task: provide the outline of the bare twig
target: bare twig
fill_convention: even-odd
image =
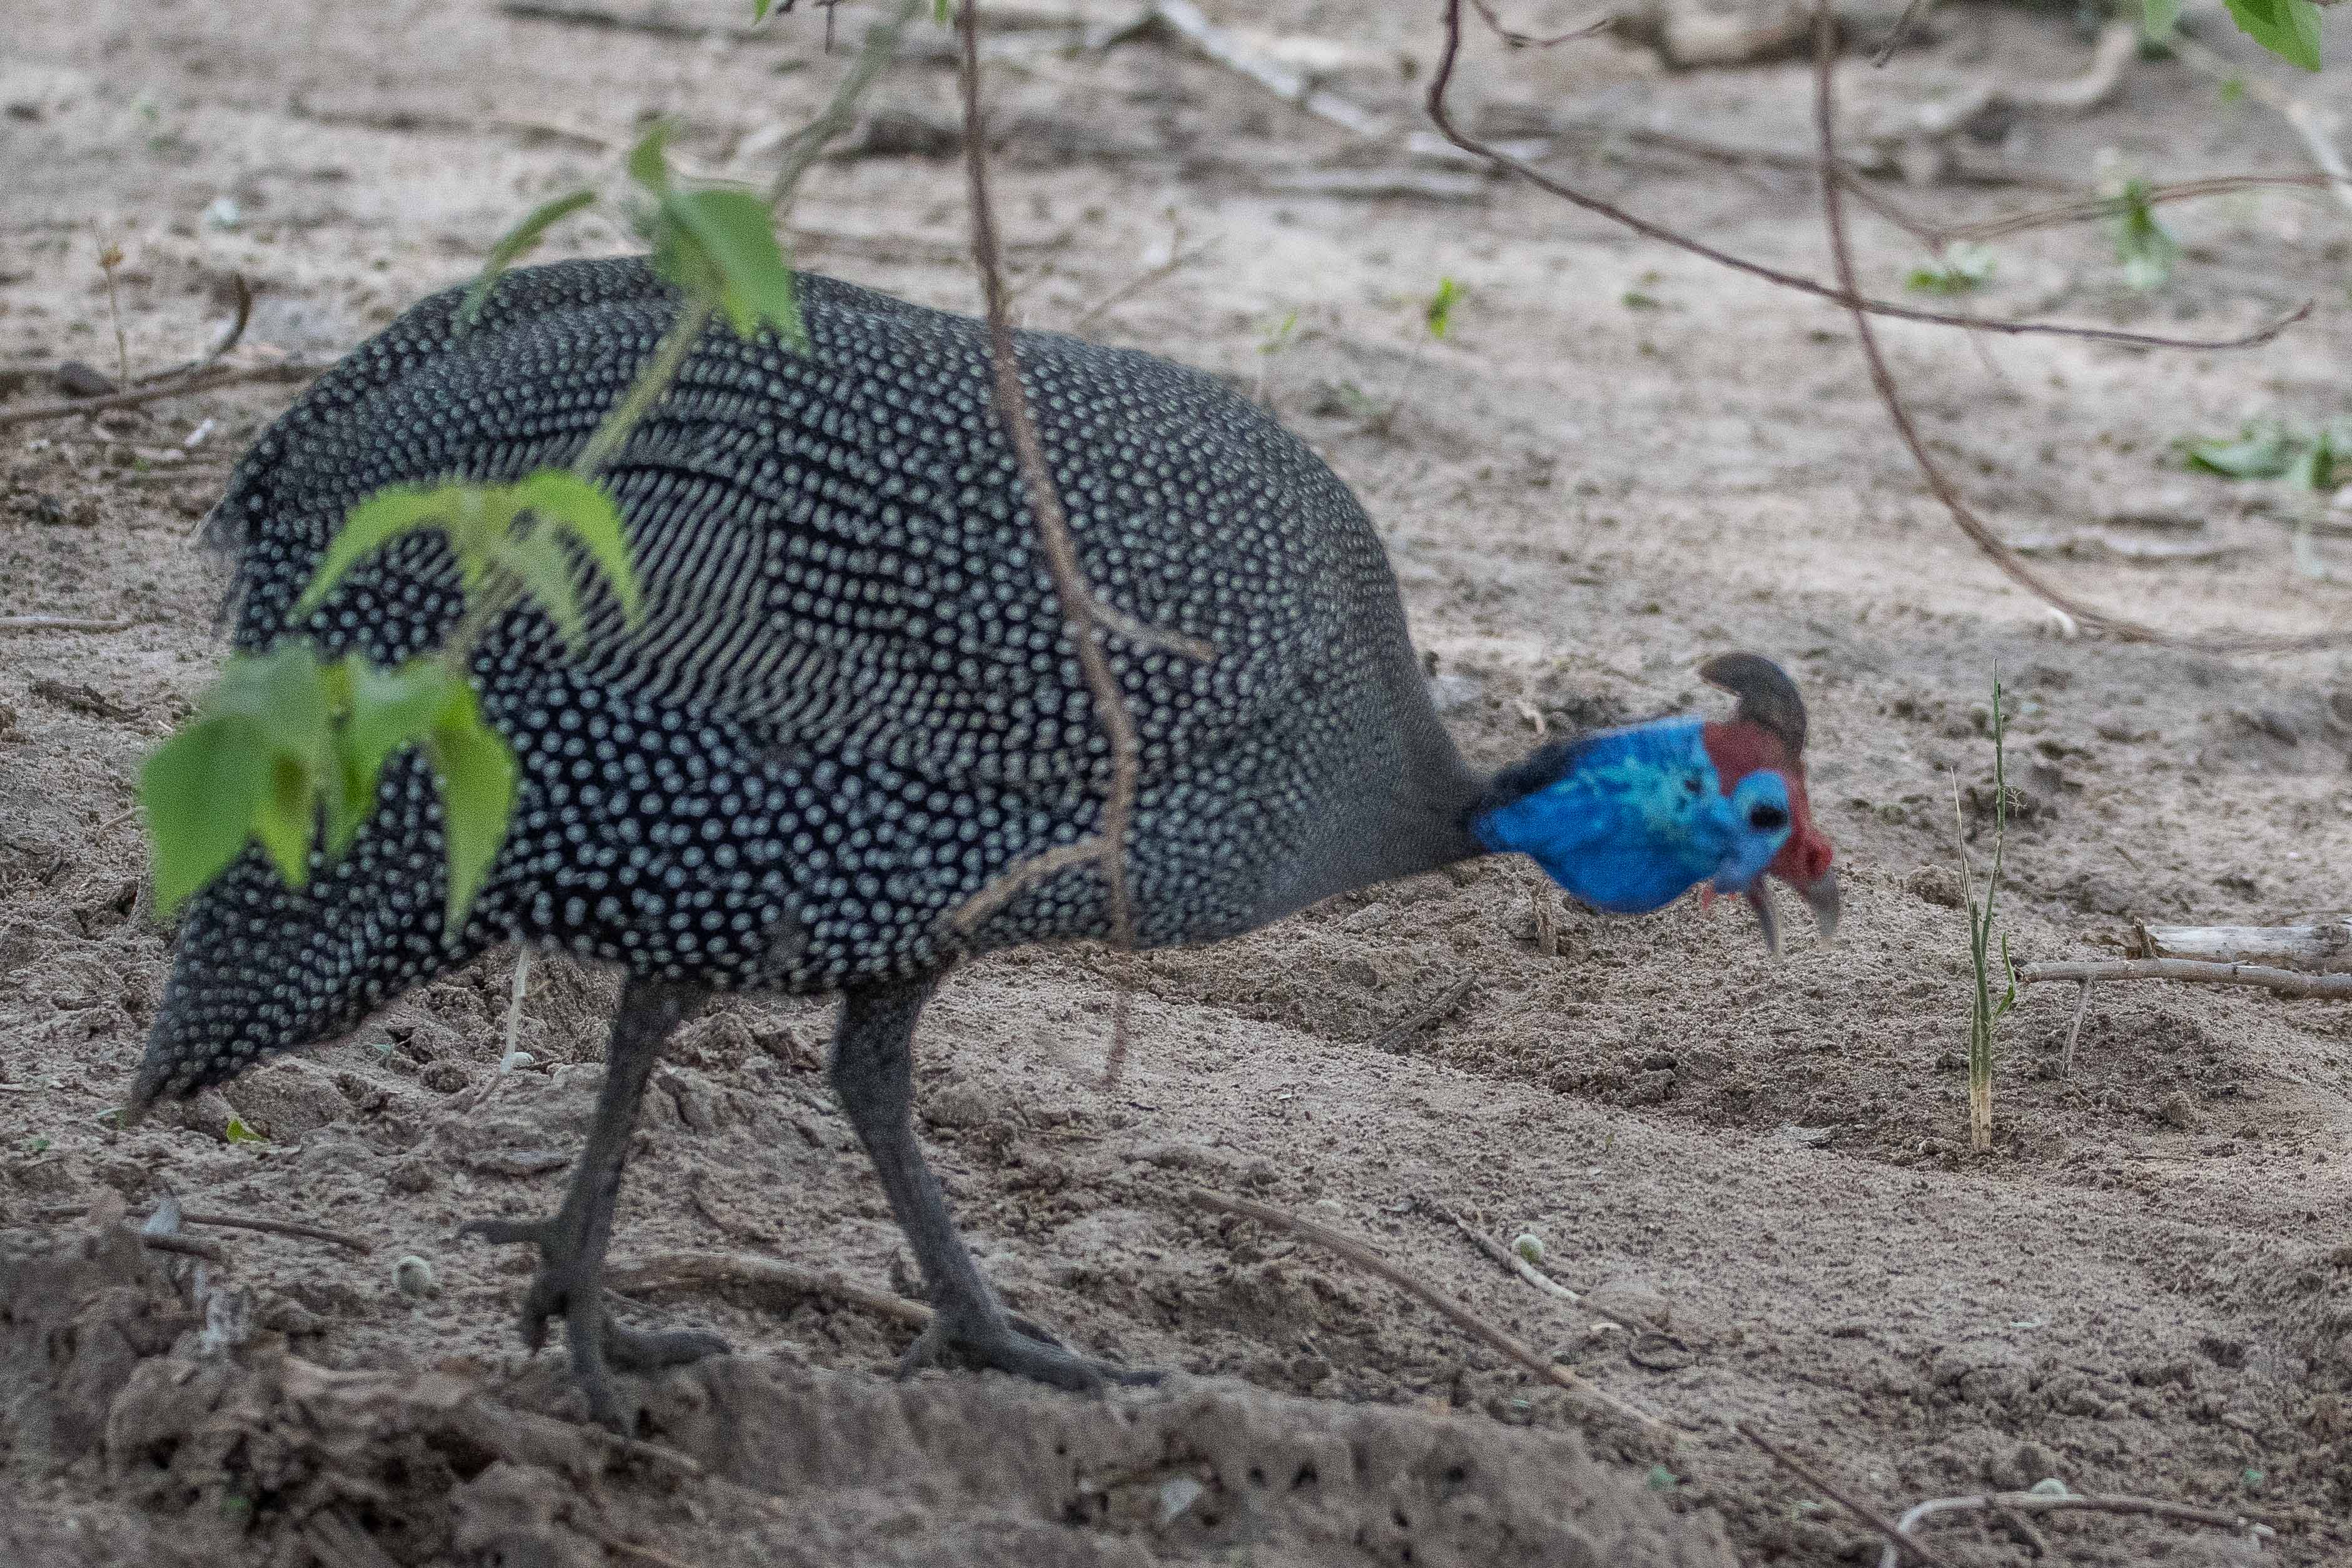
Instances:
[[[1097,832],[1074,844],[1058,847],[1011,867],[949,916],[951,927],[968,936],[996,910],[1046,874],[1089,862],[1100,866],[1106,887],[1110,941],[1120,949],[1134,946],[1134,928],[1124,861],[1139,768],[1139,737],[1101,640],[1106,630],[1146,645],[1171,646],[1198,657],[1214,656],[1205,643],[1156,632],[1103,602],[1088,586],[1022,385],[988,177],[984,118],[980,91],[975,0],[963,0],[960,9],[961,69],[974,263],[983,289],[994,400],[1022,474],[1066,633],[1074,643],[1097,716],[1111,745],[1112,770]]]
[[[1171,235],[1170,257],[1120,285],[1073,319],[1069,330],[1082,334],[1108,311],[1158,285],[1213,249],[1220,242],[1221,236],[1213,235],[1189,247],[1182,246],[1181,222]]]
[[[801,180],[829,146],[856,124],[857,102],[896,52],[905,27],[924,4],[924,0],[902,0],[897,11],[870,28],[862,49],[823,111],[787,141],[782,162],[769,189],[769,205],[780,213],[788,209]]]
[[[1464,974],[1451,982],[1431,1000],[1409,1013],[1369,1041],[1366,1049],[1377,1051],[1393,1051],[1403,1046],[1423,1030],[1444,1019],[1458,1007],[1475,986],[1476,977],[1474,974]]]
[[[1918,18],[1934,0],[1909,0],[1894,27],[1872,57],[1871,63],[1874,68],[1884,67],[1905,40]]]
[[[140,623],[137,620],[130,618],[107,620],[37,614],[0,616],[0,632],[112,632],[127,630]]]
[[[1191,0],[1160,0],[1153,6],[1154,20],[1181,37],[1203,57],[1248,79],[1300,110],[1364,139],[1376,137],[1388,129],[1384,119],[1318,85],[1310,76],[1260,56],[1223,28],[1211,22]]]
[[[1983,79],[1962,91],[1921,104],[1913,116],[1914,128],[1930,137],[1949,136],[2000,105],[2084,112],[2095,109],[2116,92],[2126,66],[2137,57],[2142,24],[2136,18],[2113,20],[2102,30],[2088,69],[2079,76],[2051,82],[2018,82],[2000,78]]]
[[[685,1561],[655,1548],[596,1530],[593,1532],[599,1542],[610,1551],[653,1563],[657,1568],[695,1568]]]
[[[1906,1534],[1897,1523],[1838,1488],[1748,1422],[1739,1422],[1735,1429],[1776,1462],[1784,1467],[1815,1490],[1840,1505],[1886,1540],[1888,1562],[1892,1563],[1897,1555],[1907,1557],[1920,1568],[1954,1568],[1948,1559]]]
[[[1939,1558],[1919,1555],[1925,1551],[1914,1533],[1917,1526],[1937,1514],[1959,1511],[2011,1511],[2020,1515],[2073,1511],[2143,1517],[2242,1531],[2262,1524],[2254,1516],[2162,1500],[2119,1495],[2047,1496],[2032,1492],[2003,1492],[1929,1500],[1913,1506],[1892,1527],[1894,1532],[1881,1556],[1879,1568],[1899,1568],[1898,1553],[1912,1554],[1916,1562],[1941,1562]],[[1751,1440],[1762,1441],[1749,1431]]]
[[[207,371],[176,380],[130,389],[99,397],[71,400],[0,412],[0,430],[76,415],[138,406],[163,399],[250,382],[290,382],[310,381],[330,367],[307,361],[289,361],[268,364]]]
[[[2343,632],[2285,636],[2233,632],[2184,637],[2095,606],[2058,588],[2036,572],[1970,506],[1926,445],[1894,381],[1865,303],[1858,294],[1855,268],[1843,209],[1845,183],[1837,176],[1832,69],[1835,32],[1826,4],[1817,5],[1814,110],[1823,212],[1839,287],[1853,319],[1873,383],[1899,435],[1928,485],[1962,532],[2011,580],[2076,622],[2122,638],[2206,652],[2278,652],[2329,646],[2346,639]]]
[[[149,385],[179,377],[192,377],[210,370],[240,342],[249,323],[253,306],[253,297],[249,287],[240,273],[232,272],[229,277],[235,294],[235,306],[231,321],[213,345],[196,360],[140,379],[136,385]]]
[[[1520,176],[1550,193],[1647,237],[1758,278],[1876,316],[2014,335],[2049,335],[2137,346],[2214,350],[2250,348],[2268,341],[2311,314],[2310,302],[2253,331],[2226,340],[2199,340],[2060,323],[1990,319],[1904,306],[1863,296],[1850,278],[1832,286],[1727,253],[1562,183],[1526,162],[1468,134],[1456,124],[1446,100],[1462,46],[1461,0],[1444,0],[1445,37],[1426,98],[1427,111],[1444,134],[1456,145]]]
[[[1409,1294],[1534,1375],[1597,1404],[1622,1418],[1672,1441],[1680,1435],[1666,1422],[1602,1391],[1546,1358],[1515,1336],[1485,1320],[1455,1299],[1395,1264],[1350,1237],[1278,1208],[1196,1187],[1185,1194],[1190,1203],[1244,1217],[1308,1239]]]
[[[373,1243],[348,1234],[301,1223],[199,1211],[185,1211],[179,1216],[182,1224],[238,1229],[315,1240],[341,1247],[366,1256],[373,1251]]]
[[[2078,983],[2076,998],[2062,1049],[2060,1072],[2061,1079],[2070,1079],[2074,1052],[2086,1014],[2091,988],[2088,979]]]
[[[1473,0],[1474,6],[1490,31],[1512,47],[1548,48],[1601,33],[1612,27],[1618,19],[1614,15],[1605,16],[1597,20],[1549,37],[1526,34],[1511,28],[1502,21],[1489,0]]]
[[[1451,1222],[1483,1255],[1547,1294],[1581,1306],[1582,1297],[1533,1266],[1527,1260],[1474,1226],[1463,1216],[1440,1204],[1433,1197],[1424,1196],[1419,1200],[1423,1207]],[[1604,1310],[1600,1314],[1628,1328],[1648,1329],[1648,1324],[1635,1324]]]
[[[199,1239],[166,1233],[159,1234],[142,1233],[138,1238],[142,1245],[152,1249],[197,1258],[224,1268],[229,1265],[228,1255],[215,1243]]]
[[[2311,998],[2352,998],[2352,974],[2319,975],[2254,965],[2179,959],[2139,959],[2035,963],[2017,966],[2014,973],[2021,984],[2059,981],[2082,983],[2150,980],[2245,986],[2268,989],[2287,996]]]
[[[836,1273],[803,1268],[781,1260],[750,1253],[695,1251],[671,1251],[614,1261],[607,1270],[606,1283],[612,1290],[638,1293],[696,1289],[733,1288],[835,1301],[918,1329],[929,1324],[932,1309],[886,1291],[853,1283]]]
[[[2167,42],[2178,58],[2196,70],[2221,80],[2240,82],[2245,90],[2285,119],[2327,181],[2338,203],[2352,212],[2352,172],[2334,138],[2332,119],[2308,102],[2284,90],[2260,74],[2246,71],[2214,50],[2176,30]]]

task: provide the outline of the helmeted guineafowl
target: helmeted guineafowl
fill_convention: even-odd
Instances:
[[[1056,873],[957,939],[947,917],[1010,865],[1094,830],[1110,766],[991,397],[985,332],[977,322],[804,274],[805,351],[714,327],[604,476],[621,504],[646,605],[634,633],[597,584],[577,653],[536,608],[510,611],[472,663],[484,713],[516,749],[523,779],[508,839],[461,931],[442,928],[446,869],[435,784],[415,754],[386,768],[373,817],[349,851],[292,892],[254,849],[192,902],[131,1106],[220,1083],[265,1056],[338,1035],[410,987],[508,940],[553,945],[625,971],[596,1120],[557,1216],[477,1229],[541,1251],[523,1317],[532,1344],[559,1313],[594,1414],[615,1417],[605,1364],[661,1365],[719,1348],[708,1335],[627,1331],[607,1319],[598,1287],[630,1132],[660,1043],[716,989],[842,992],[831,1079],[877,1169],[938,1309],[912,1359],[941,1354],[1077,1388],[1119,1375],[1006,1317],[954,1230],[909,1124],[911,1031],[938,975],[961,953],[1106,934],[1104,881],[1091,865]],[[1652,910],[1700,883],[1763,898],[1767,865],[1832,918],[1836,884],[1803,792],[1804,706],[1786,675],[1754,654],[1727,654],[1703,671],[1740,702],[1727,721],[1669,720],[1557,743],[1491,779],[1466,768],[1433,710],[1382,547],[1349,489],[1276,421],[1211,378],[1139,353],[1024,333],[1020,364],[1089,581],[1118,611],[1213,646],[1208,661],[1108,641],[1142,746],[1128,865],[1140,944],[1199,943],[1254,929],[1328,895],[1496,851],[1528,852],[1576,896],[1610,910]],[[307,621],[288,614],[350,507],[383,486],[454,477],[501,482],[573,457],[675,318],[677,299],[640,262],[619,260],[533,267],[503,278],[474,327],[458,330],[457,291],[424,301],[316,383],[239,463],[212,527],[237,564],[230,610],[236,646],[257,651],[289,632],[387,664],[434,648],[462,610],[456,566],[437,535],[411,535],[362,564]]]

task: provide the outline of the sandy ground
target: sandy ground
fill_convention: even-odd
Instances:
[[[1954,773],[1981,817],[1994,663],[2018,697],[2006,926],[2020,959],[2111,954],[2134,919],[2258,922],[2336,908],[2352,831],[2352,680],[2337,654],[2229,660],[2062,637],[1949,528],[1889,435],[1841,314],[1659,249],[1507,183],[1440,201],[1299,193],[1300,176],[1397,164],[1171,47],[1150,40],[993,68],[1009,141],[1001,182],[1023,315],[1232,374],[1322,449],[1378,518],[1465,746],[1498,763],[1550,729],[1703,703],[1696,663],[1735,644],[1784,658],[1814,706],[1813,800],[1845,866],[1845,939],[1769,962],[1736,909],[1618,924],[1567,914],[1554,956],[1532,940],[1532,869],[1503,862],[1340,900],[1238,944],[1137,961],[1132,1059],[1116,1090],[1101,1081],[1117,970],[1091,952],[1022,953],[957,974],[926,1019],[919,1067],[926,1133],[975,1247],[1015,1305],[1098,1353],[1178,1369],[1168,1389],[1091,1404],[973,1376],[889,1380],[905,1327],[838,1301],[742,1286],[644,1286],[644,1315],[716,1326],[739,1353],[643,1389],[651,1455],[621,1456],[574,1427],[558,1353],[526,1359],[511,1334],[520,1260],[449,1237],[462,1218],[551,1207],[593,1094],[608,980],[541,962],[521,1026],[530,1071],[496,1074],[510,958],[428,986],[342,1045],[256,1072],[177,1125],[110,1130],[165,971],[165,943],[137,919],[136,766],[206,682],[218,579],[189,538],[234,454],[292,394],[263,383],[0,434],[0,612],[132,619],[114,633],[0,633],[0,1561],[23,1563],[1874,1563],[1868,1532],[1734,1432],[1750,1420],[1874,1506],[2044,1480],[2249,1512],[2268,1536],[2120,1518],[1943,1529],[1951,1563],[2352,1563],[2352,1030],[2341,1007],[2200,989],[2103,989],[2062,1077],[2069,994],[2029,994],[2004,1030],[1995,1154],[1965,1156],[1966,949],[1952,868]],[[238,361],[336,354],[471,266],[526,204],[580,180],[611,181],[638,115],[676,115],[691,163],[754,175],[839,73],[806,13],[740,44],[514,18],[481,0],[18,3],[0,77],[0,365],[116,364],[99,246],[121,244],[120,318],[134,371],[200,351],[241,273],[258,300]],[[2051,564],[2075,589],[2181,627],[2323,628],[2352,596],[2299,575],[2268,492],[2184,472],[2170,443],[2262,414],[2314,423],[2345,412],[2347,219],[2324,200],[2273,193],[2167,209],[2186,252],[2169,288],[2131,296],[2095,227],[2010,239],[1978,308],[2224,336],[2310,297],[2315,318],[2259,352],[2175,354],[1887,329],[1928,439],[2015,537],[2157,513],[2240,551],[2194,565]],[[823,1086],[824,1006],[739,999],[688,1031],[660,1078],[624,1204],[618,1251],[773,1255],[903,1292],[909,1268],[862,1155]],[[1474,124],[1556,136],[1556,170],[1780,266],[1825,267],[1809,179],[1665,151],[1629,129],[1801,149],[1809,84],[1799,64],[1671,76],[1630,44],[1480,51],[1463,85]],[[922,152],[952,104],[948,68],[916,58],[885,78],[886,135],[814,176],[797,219],[804,265],[965,309],[959,166]],[[2095,115],[2013,118],[1969,155],[2039,180],[2085,182],[2107,148],[2154,178],[2305,165],[2277,117],[2166,62],[2142,62]],[[1192,1185],[1242,1192],[1356,1234],[1682,1433],[1665,1443],[1533,1380],[1347,1264],[1187,1201]],[[1843,82],[1856,127],[1979,78],[2071,75],[2087,46],[2055,16],[1946,10],[1929,45]],[[1404,125],[1435,51],[1432,7],[1279,2],[1254,25],[1347,44],[1334,86]],[[364,1239],[373,1251],[219,1229],[206,1300],[253,1313],[243,1351],[209,1354],[185,1260],[142,1253],[109,1221],[173,1189],[189,1208],[303,1221]],[[1429,1202],[1540,1237],[1583,1307],[1546,1297],[1482,1259]],[[1893,195],[1955,218],[2039,204],[2045,192],[1937,184]],[[1917,253],[1865,217],[1864,276],[1895,292]],[[1461,1006],[1394,1050],[1368,1043],[1465,976]],[[555,254],[625,249],[618,222],[590,219]],[[1420,326],[1441,277],[1464,290],[1446,341]],[[394,1260],[427,1259],[437,1293],[403,1296]],[[1200,255],[1104,308],[1171,255]],[[55,394],[18,376],[5,410]]]

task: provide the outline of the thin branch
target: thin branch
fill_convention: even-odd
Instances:
[[[140,378],[134,385],[150,385],[180,377],[192,377],[209,371],[240,342],[249,323],[254,301],[251,290],[241,273],[232,272],[229,277],[235,291],[235,307],[232,319],[222,334],[209,349],[196,360],[165,371]]]
[[[1168,259],[1128,280],[1073,318],[1069,330],[1081,335],[1108,312],[1171,277],[1214,248],[1223,237],[1213,235],[1189,247],[1181,246],[1181,230],[1171,237],[1171,254]]]
[[[179,1216],[182,1224],[238,1229],[315,1240],[341,1247],[365,1256],[373,1252],[373,1243],[348,1234],[300,1223],[198,1211],[185,1211]]]
[[[1548,37],[1521,33],[1508,26],[1502,21],[1489,0],[1473,0],[1474,6],[1490,31],[1512,47],[1548,48],[1607,31],[1620,20],[1615,15],[1609,15],[1591,23]]]
[[[1509,1333],[1487,1322],[1462,1303],[1349,1236],[1270,1206],[1196,1187],[1187,1190],[1187,1200],[1196,1205],[1248,1218],[1309,1240],[1409,1294],[1534,1375],[1597,1404],[1622,1417],[1672,1441],[1681,1435],[1667,1423],[1595,1387],[1542,1355]]]
[[[2158,980],[2254,987],[2296,998],[2352,998],[2352,974],[2314,974],[2255,965],[2179,959],[2136,959],[2074,962],[2048,962],[2017,966],[2015,972],[2020,983],[2074,982],[2084,984],[2114,981]]]
[[[1898,434],[1929,486],[1964,534],[2011,579],[2075,622],[2127,640],[2204,652],[2283,652],[2331,646],[2347,639],[2344,632],[2289,636],[2238,633],[2181,637],[2095,606],[2062,590],[2040,575],[1972,509],[1953,481],[1928,451],[1895,382],[1864,301],[1858,293],[1855,268],[1843,208],[1844,183],[1838,176],[1832,66],[1835,54],[1833,24],[1826,3],[1816,5],[1814,112],[1822,207],[1838,284],[1853,322],[1874,385]]]
[[[1894,1525],[1895,1535],[1882,1553],[1879,1568],[1899,1568],[1898,1552],[1913,1554],[1924,1550],[1912,1532],[1920,1524],[1937,1514],[1958,1511],[2008,1511],[2022,1515],[2071,1511],[2145,1517],[2242,1531],[2263,1524],[2253,1516],[2157,1500],[2118,1495],[2078,1495],[2047,1496],[2032,1492],[2003,1492],[1928,1500],[1912,1507]]]
[[[1886,1540],[1886,1556],[1890,1563],[1899,1557],[1908,1557],[1919,1568],[1954,1568],[1948,1559],[1903,1531],[1902,1526],[1839,1489],[1789,1451],[1767,1437],[1750,1422],[1738,1422],[1735,1427],[1743,1437],[1815,1490],[1840,1505]]]
[[[141,1244],[151,1249],[197,1258],[223,1268],[229,1266],[229,1259],[226,1252],[215,1244],[204,1239],[172,1234],[153,1234],[141,1233],[138,1238]]]
[[[1934,0],[1908,0],[1895,26],[1872,57],[1871,63],[1874,68],[1884,67],[1905,40],[1916,21]]]
[[[857,102],[896,52],[905,27],[924,5],[926,0],[902,0],[898,11],[871,27],[859,54],[822,113],[793,135],[787,143],[783,160],[769,189],[768,203],[780,215],[788,211],[802,178],[831,144],[855,126]]]
[[[1383,1030],[1367,1044],[1366,1049],[1374,1051],[1391,1052],[1405,1045],[1421,1031],[1441,1021],[1458,1008],[1476,983],[1475,974],[1464,974],[1450,983],[1433,998]]]
[[[2252,332],[2224,340],[2198,340],[2059,323],[1980,319],[1974,317],[1908,307],[1862,296],[1851,278],[1833,287],[1725,252],[1564,183],[1526,162],[1468,134],[1454,122],[1446,100],[1462,45],[1461,0],[1444,0],[1444,43],[1425,99],[1430,117],[1450,141],[1557,196],[1647,237],[1763,280],[1875,316],[2014,335],[2049,335],[2135,346],[2213,350],[2249,348],[2269,341],[2312,313],[2310,302]]]
[[[1384,119],[1319,86],[1309,76],[1259,55],[1227,30],[1212,23],[1192,0],[1159,0],[1152,7],[1153,19],[1183,39],[1203,57],[1250,80],[1297,109],[1361,138],[1377,137],[1387,129]]]
[[[2243,89],[2285,119],[2326,178],[2339,204],[2352,211],[2352,172],[2320,112],[2308,102],[2285,91],[2258,73],[2250,73],[2204,45],[2176,31],[2168,43],[2177,57],[2192,68],[2217,79],[2242,83]]]
[[[737,1288],[804,1298],[835,1301],[920,1330],[929,1324],[934,1313],[929,1306],[873,1288],[858,1285],[834,1272],[808,1269],[759,1254],[703,1251],[671,1251],[614,1261],[607,1270],[606,1284],[614,1291],[639,1293],[693,1289]]]
[[[82,414],[133,407],[172,397],[249,382],[308,382],[331,367],[308,361],[289,361],[263,365],[210,370],[169,382],[142,386],[97,397],[74,399],[0,413],[0,430]]]

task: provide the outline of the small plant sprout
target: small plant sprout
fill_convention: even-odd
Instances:
[[[1993,749],[1993,843],[1980,898],[1966,842],[1966,824],[1956,776],[1953,795],[1960,836],[1958,847],[1973,976],[1969,1027],[1969,1095],[1971,1147],[1980,1154],[1992,1148],[1992,1091],[1993,1054],[1998,1021],[2016,1004],[2018,985],[2005,934],[1999,942],[1999,962],[2007,988],[1998,998],[1992,991],[1992,956],[1996,906],[2004,851],[2008,794],[2005,775],[2005,736],[2004,693],[1995,666],[1990,726]]]
[[[101,246],[98,258],[106,284],[109,310],[117,349],[120,384],[126,389],[131,385],[126,338],[121,321],[116,275],[125,257],[120,245],[110,242]]]
[[[1943,247],[1933,265],[1915,268],[1906,277],[1906,287],[1913,291],[1942,295],[1956,295],[1973,291],[1990,280],[1995,269],[1995,256],[1990,247],[1980,243],[1962,241]]]
[[[1541,1266],[1546,1253],[1545,1244],[1540,1237],[1531,1232],[1522,1232],[1512,1239],[1511,1250],[1528,1264]]]
[[[1462,289],[1452,277],[1444,277],[1425,307],[1424,319],[1430,337],[1443,341],[1451,330],[1454,311],[1462,298]]]
[[[2117,259],[2123,264],[2126,285],[2144,293],[2164,286],[2180,255],[2179,243],[2155,215],[2150,187],[2145,180],[2134,178],[2125,182],[2116,197],[2117,207],[2110,225]]]

